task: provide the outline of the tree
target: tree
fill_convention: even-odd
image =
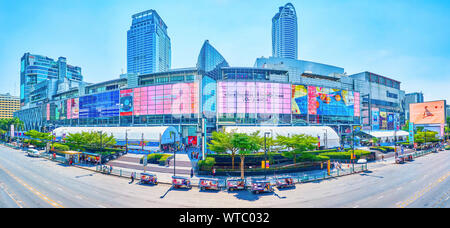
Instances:
[[[315,137],[310,136],[303,134],[299,134],[301,135],[294,135],[290,137],[282,136],[278,136],[277,138],[278,144],[288,150],[288,151],[284,153],[289,157],[293,157],[293,162],[295,165],[296,161],[297,155],[314,149],[318,143],[318,139]]]
[[[209,149],[217,153],[226,153],[229,151],[231,152],[232,162],[232,168],[234,171],[234,161],[236,153],[239,150],[232,143],[231,141],[234,133],[220,132],[213,132],[212,135],[212,140],[207,144]]]
[[[81,133],[69,134],[65,139],[66,143],[78,149],[79,149],[83,147],[89,147],[93,149],[100,150],[104,148],[112,147],[116,144],[116,140],[114,138],[112,134],[108,137],[107,133],[93,132],[83,132]]]
[[[253,138],[245,134],[241,133],[234,133],[231,142],[236,148],[238,148],[239,153],[241,162],[240,164],[241,174],[241,178],[244,179],[244,174],[245,156],[259,150],[260,146],[258,142]]]

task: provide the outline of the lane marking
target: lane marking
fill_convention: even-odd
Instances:
[[[448,173],[441,177],[437,180],[435,182],[431,183],[428,185],[423,189],[417,192],[410,198],[403,202],[400,202],[395,205],[400,208],[404,208],[418,199],[433,188],[437,186],[438,184],[442,182],[450,176],[450,172],[448,172]]]
[[[23,186],[34,194],[36,195],[43,200],[54,207],[59,208],[64,208],[63,206],[57,203],[51,199],[47,197],[41,193],[37,191],[17,177],[7,170],[0,166],[0,170],[1,169]]]
[[[13,193],[12,192],[11,194],[7,188],[4,183],[0,183],[0,188],[15,202],[20,208],[24,208],[24,202],[15,198],[18,197]]]

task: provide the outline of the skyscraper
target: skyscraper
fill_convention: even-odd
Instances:
[[[272,53],[273,57],[287,58],[294,59],[298,59],[298,28],[297,17],[296,12],[294,6],[290,3],[286,4],[286,5],[279,8],[279,12],[273,17],[272,22]]]
[[[45,56],[31,54],[26,52],[21,59],[20,84],[20,98],[21,106],[24,106],[32,100],[31,93],[35,88],[39,84],[45,81],[51,80],[53,79],[61,81],[66,80],[76,82],[80,82],[83,80],[83,76],[81,74],[81,68],[76,66],[72,66],[68,64],[66,58],[60,56],[57,61]]]
[[[127,33],[127,69],[128,73],[145,74],[168,71],[171,67],[171,42],[167,32],[167,26],[155,10],[149,10],[133,15],[132,18],[132,24],[129,31]]]

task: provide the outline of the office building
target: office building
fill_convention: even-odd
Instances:
[[[13,113],[16,111],[20,110],[20,101],[19,97],[17,97],[13,96],[8,93],[6,94],[0,94],[0,119],[8,119],[13,118]]]
[[[55,94],[58,90],[62,90],[68,87],[77,86],[83,79],[81,72],[81,68],[76,66],[72,66],[68,64],[66,58],[61,57],[56,61],[48,57],[27,53],[21,58],[20,81],[20,98],[21,106],[29,105],[29,103],[42,101],[46,99],[50,98],[51,94]],[[66,86],[58,88],[58,82],[65,82]]]
[[[167,32],[168,27],[167,26],[155,10],[149,10],[133,15],[132,18],[132,24],[127,33],[127,72],[137,74],[147,74],[168,71],[171,67],[171,42]]]
[[[279,8],[279,12],[273,17],[272,22],[272,56],[275,57],[295,59],[299,58],[298,57],[298,26],[296,10],[292,4],[289,3]]]

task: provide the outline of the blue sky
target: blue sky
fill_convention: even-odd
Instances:
[[[97,82],[117,78],[122,70],[126,73],[126,33],[130,26],[132,14],[154,8],[167,24],[172,43],[172,68],[194,67],[202,44],[207,39],[218,49],[232,66],[253,66],[256,58],[271,55],[271,20],[278,8],[290,1],[272,0],[151,0],[64,0],[0,0],[0,65],[1,73],[0,93],[19,94],[19,81],[20,59],[25,52],[44,55],[56,59],[60,56],[67,57],[69,64],[81,67],[86,81]],[[403,91],[410,92],[423,91],[426,100],[450,99],[450,14],[450,0],[427,0],[317,0],[313,1],[291,0],[296,8],[299,19],[299,59],[315,61],[345,68],[348,74],[369,71],[401,81]]]

